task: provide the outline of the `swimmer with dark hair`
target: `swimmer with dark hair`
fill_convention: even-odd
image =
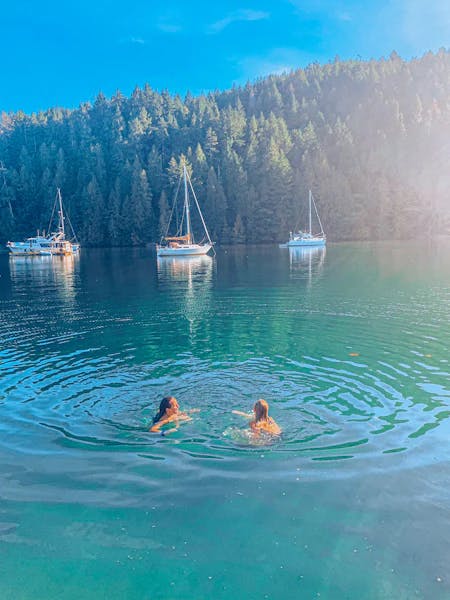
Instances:
[[[267,401],[263,399],[259,399],[254,406],[252,415],[240,411],[232,410],[233,413],[243,417],[252,419],[249,423],[250,429],[256,434],[263,432],[275,435],[279,435],[283,432],[276,422],[268,415],[269,407]]]
[[[158,432],[161,427],[169,423],[175,423],[176,426],[165,433],[176,431],[179,421],[188,421],[192,419],[188,414],[179,410],[179,405],[177,399],[172,396],[167,396],[162,399],[158,411],[153,419],[153,424],[150,429],[150,432]],[[198,412],[197,408],[188,412]]]

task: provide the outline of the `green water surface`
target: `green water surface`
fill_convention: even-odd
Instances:
[[[271,247],[218,249],[217,258],[157,259],[151,250],[83,250],[78,258],[0,258],[0,596],[1,600],[150,599],[374,599],[450,599],[450,367],[450,242],[433,243],[340,244],[305,252]],[[259,397],[267,399],[284,435],[272,444],[256,444],[245,434],[246,420],[231,413],[233,409],[248,411]],[[148,426],[162,395],[175,394],[183,408],[200,408],[193,420],[166,437],[148,433]]]

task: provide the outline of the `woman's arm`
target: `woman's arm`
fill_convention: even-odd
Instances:
[[[177,415],[177,419],[175,420],[191,421],[192,419],[188,414],[184,413],[180,413],[178,414]]]
[[[237,415],[240,416],[247,418],[253,418],[254,415],[253,414],[245,413],[241,411],[236,410],[232,410],[232,413]]]
[[[174,420],[173,417],[168,417],[170,418],[165,418],[160,420],[153,424],[149,430],[151,432],[158,432],[162,426]]]
[[[169,423],[176,421],[176,427],[165,432],[164,431],[164,435],[172,432],[177,430],[178,420],[189,421],[193,419],[184,413],[177,413],[177,414],[165,419],[162,419],[156,423],[152,425],[152,427],[148,430],[151,432],[158,432],[162,426]]]

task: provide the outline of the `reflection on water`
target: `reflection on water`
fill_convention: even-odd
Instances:
[[[326,252],[326,247],[288,247],[289,252],[290,268],[292,276],[295,277],[299,275],[306,275],[309,288],[312,284],[314,279],[316,279],[322,272],[325,260]]]
[[[411,451],[428,436],[439,434],[448,423],[448,331],[441,326],[450,319],[447,288],[426,279],[411,289],[398,280],[386,279],[379,265],[387,259],[381,251],[356,252],[350,247],[328,248],[291,248],[288,252],[277,249],[229,249],[218,254],[217,262],[210,256],[154,259],[154,255],[136,252],[131,262],[129,252],[83,252],[79,259],[71,257],[10,260],[11,296],[6,286],[1,304],[0,420],[11,445],[27,452],[29,436],[50,454],[54,445],[80,452],[107,447],[130,453],[133,448],[163,460],[170,447],[193,458],[230,459],[244,449],[223,431],[245,427],[229,412],[233,409],[250,410],[257,397],[265,397],[285,434],[270,449],[271,455],[313,461],[371,457]],[[166,441],[147,435],[144,419],[151,416],[161,396],[174,393],[187,408],[201,408],[201,414]],[[410,260],[411,250],[401,255]],[[310,293],[304,295],[305,281]]]
[[[290,258],[290,266],[295,269],[296,267],[318,265],[320,268],[323,265],[326,253],[326,247],[288,247]]]
[[[197,331],[200,320],[204,315],[209,306],[213,275],[214,259],[206,255],[201,256],[183,257],[158,257],[157,262],[158,279],[161,291],[168,293],[175,293],[176,299],[180,306],[180,312],[189,324],[189,338],[192,342],[192,337]]]
[[[316,249],[285,251],[266,247],[219,249],[217,262],[209,257],[157,260],[145,249],[84,251],[78,260],[11,260],[0,256],[0,486],[3,506],[0,541],[5,567],[0,582],[1,598],[97,598],[100,585],[105,597],[150,598],[317,598],[449,598],[450,588],[445,578],[448,561],[448,473],[450,425],[449,353],[450,349],[450,247],[433,249],[415,245],[353,245]],[[265,397],[284,434],[269,443],[257,446],[243,419],[230,411],[250,411],[257,397]],[[173,393],[184,409],[201,409],[169,436],[149,434],[148,427],[161,397]],[[256,558],[256,575],[247,575]]]
[[[42,300],[48,299],[48,295],[55,292],[61,295],[65,300],[70,301],[74,299],[75,291],[75,286],[74,282],[76,265],[78,264],[79,257],[74,255],[68,256],[38,256],[30,257],[9,255],[9,264],[11,279],[17,290],[21,288],[33,289],[37,292],[42,292],[43,296]]]
[[[203,278],[204,281],[211,281],[214,259],[206,254],[202,256],[182,257],[157,257],[157,265],[158,275],[161,281],[175,280],[187,281],[189,287],[192,287],[194,279]]]

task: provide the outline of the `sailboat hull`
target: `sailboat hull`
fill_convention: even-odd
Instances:
[[[320,238],[311,237],[309,238],[305,238],[293,239],[287,242],[287,247],[322,247],[326,245],[326,239]]]
[[[174,257],[181,256],[179,257],[206,255],[211,250],[212,246],[209,244],[184,244],[177,247],[159,246],[157,248],[157,256],[160,257]]]

